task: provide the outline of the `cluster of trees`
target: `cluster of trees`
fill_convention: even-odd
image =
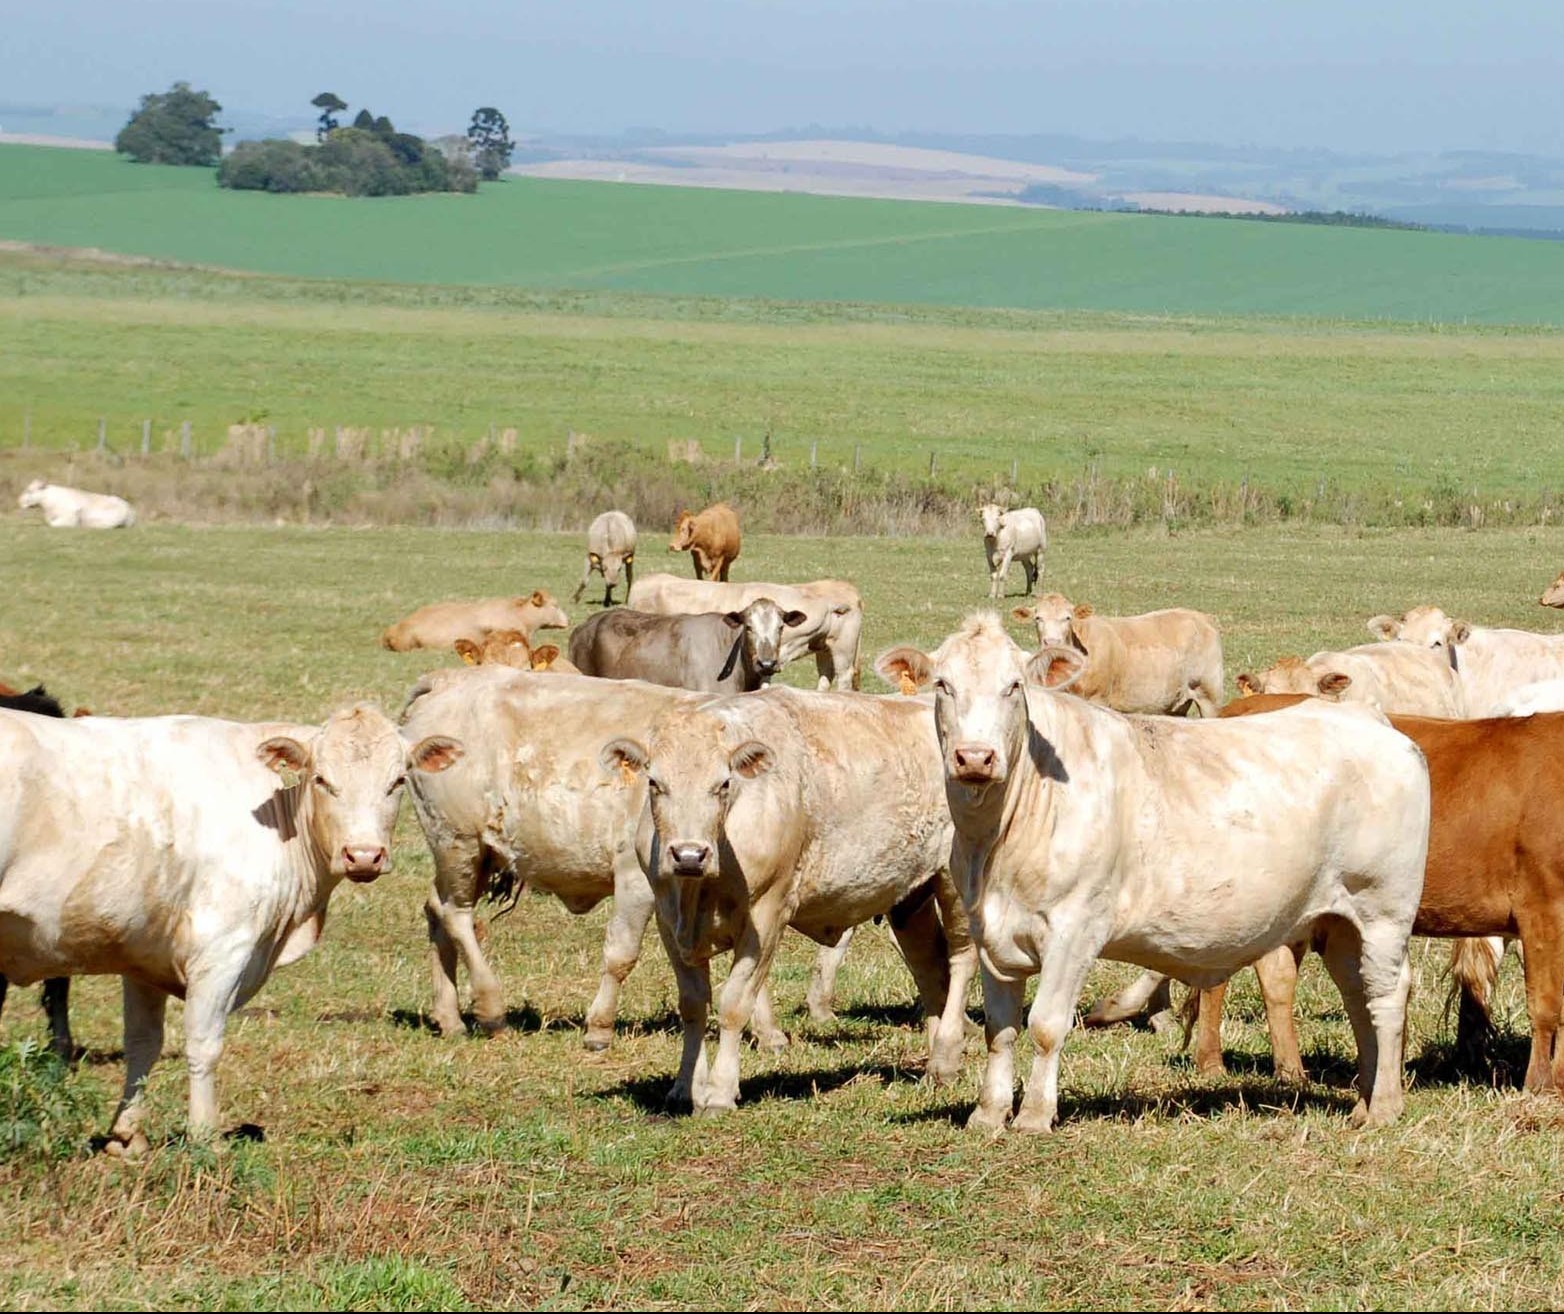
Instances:
[[[180,82],[165,94],[148,94],[114,142],[117,150],[140,162],[216,166],[219,186],[281,193],[327,192],[358,196],[385,196],[429,192],[474,192],[479,179],[497,180],[509,164],[514,148],[504,115],[492,106],[476,110],[465,137],[443,138],[433,144],[411,133],[398,132],[389,118],[362,108],[347,127],[337,117],[350,107],[332,92],[323,92],[310,102],[319,112],[314,145],[281,138],[239,143],[226,157],[221,153],[221,133],[214,120],[222,107],[207,94]]]

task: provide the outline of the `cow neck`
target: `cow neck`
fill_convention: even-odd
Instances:
[[[1460,670],[1458,659],[1457,645],[1453,643],[1448,643],[1446,647],[1449,665],[1452,670],[1459,674]]]
[[[339,878],[332,876],[329,858],[320,848],[313,833],[313,801],[311,789],[306,781],[279,792],[293,834],[283,843],[284,863],[297,893],[289,919],[290,929],[323,911]],[[289,795],[294,796],[288,808]]]

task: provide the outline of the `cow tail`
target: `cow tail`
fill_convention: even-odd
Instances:
[[[1460,1068],[1469,1071],[1480,1070],[1488,1065],[1494,1029],[1490,1009],[1490,1000],[1496,981],[1504,941],[1489,937],[1468,937],[1453,940],[1451,956],[1451,987],[1446,1006],[1447,1019],[1452,1006],[1457,1010],[1456,1058]]]

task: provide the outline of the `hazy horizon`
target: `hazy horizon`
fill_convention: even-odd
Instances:
[[[248,0],[241,10],[178,0],[68,0],[46,6],[0,0],[7,56],[4,98],[9,104],[134,106],[140,95],[182,78],[208,90],[233,114],[308,116],[310,98],[323,89],[423,130],[461,128],[477,104],[497,104],[519,131],[614,135],[640,127],[680,134],[757,134],[815,123],[884,133],[1065,136],[1381,154],[1473,149],[1564,156],[1564,7],[1499,0],[1479,9],[1442,0],[1262,6],[1247,0],[841,0],[669,0],[657,6],[614,0],[452,15],[446,8],[403,0],[307,4],[300,0]]]

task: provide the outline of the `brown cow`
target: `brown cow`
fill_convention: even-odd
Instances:
[[[1440,937],[1474,937],[1517,933],[1522,943],[1532,1043],[1524,1087],[1535,1092],[1564,1086],[1564,1046],[1554,1053],[1564,991],[1564,821],[1557,804],[1564,795],[1564,712],[1527,717],[1457,721],[1392,715],[1391,724],[1421,747],[1429,766],[1433,803],[1425,882],[1413,934]],[[1278,1074],[1301,1077],[1302,1067],[1291,1007],[1303,945],[1273,951],[1255,964],[1265,998]],[[1202,1072],[1221,1072],[1220,1020],[1225,984],[1201,993],[1197,1064]],[[1271,712],[1300,700],[1289,696],[1253,696],[1223,708],[1222,717]]]
[[[1539,598],[1540,605],[1555,608],[1564,608],[1564,570],[1560,573]]]
[[[453,647],[466,665],[502,665],[516,669],[580,674],[578,670],[562,656],[558,647],[551,644],[532,647],[523,633],[517,629],[490,631],[479,644],[465,638],[456,640]]]
[[[407,651],[418,648],[450,648],[459,637],[478,642],[493,630],[518,629],[529,641],[536,630],[543,628],[568,628],[568,616],[548,591],[539,589],[527,596],[469,601],[449,601],[430,604],[416,610],[384,631],[381,640],[383,646],[393,651]]]
[[[713,579],[728,581],[730,564],[740,555],[740,534],[737,514],[726,502],[719,502],[694,515],[683,509],[678,514],[669,548],[670,552],[691,551],[696,579]]]

